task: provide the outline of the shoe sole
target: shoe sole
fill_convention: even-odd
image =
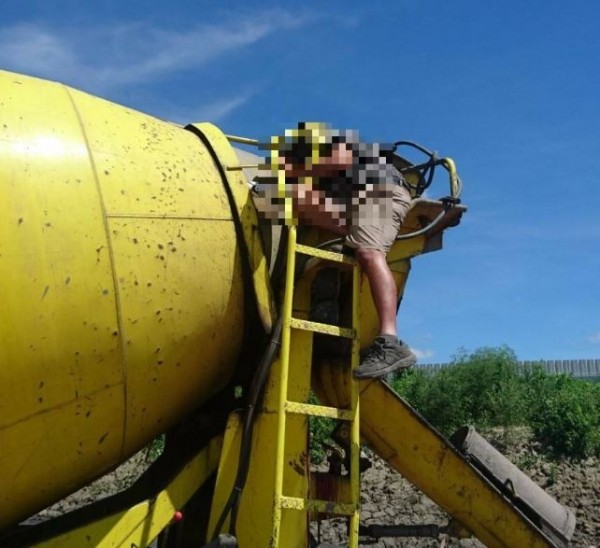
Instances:
[[[365,370],[362,372],[358,369],[353,372],[353,377],[360,380],[365,379],[374,379],[379,378],[387,374],[398,370],[407,369],[414,366],[417,361],[417,357],[413,354],[384,367]]]

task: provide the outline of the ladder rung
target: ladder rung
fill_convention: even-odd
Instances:
[[[350,410],[311,404],[297,402],[291,401],[287,401],[285,407],[288,412],[293,413],[314,416],[331,418],[348,421],[354,420],[354,413]]]
[[[295,318],[290,318],[290,327],[302,330],[314,332],[351,339],[354,339],[356,333],[354,329],[341,327],[328,324],[308,321]]]
[[[356,259],[352,257],[347,256],[343,254],[325,250],[300,244],[296,244],[296,252],[315,257],[331,261],[336,262],[352,265],[356,264]]]
[[[337,503],[332,501],[318,500],[309,500],[296,497],[281,496],[280,501],[281,507],[285,509],[302,510],[306,510],[310,512],[317,512],[341,515],[353,515],[357,510],[356,505],[345,503]]]

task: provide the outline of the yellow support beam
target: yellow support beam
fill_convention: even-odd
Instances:
[[[142,502],[126,510],[61,535],[38,545],[39,548],[69,548],[131,546],[146,547],[171,523],[176,511],[180,510],[194,494],[218,468],[223,439],[222,434],[214,438],[185,466],[168,486],[153,498]]]

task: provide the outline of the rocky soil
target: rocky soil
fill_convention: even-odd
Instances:
[[[551,460],[542,457],[538,446],[530,441],[530,436],[524,428],[507,432],[497,430],[482,434],[515,464],[561,503],[572,509],[576,516],[577,524],[571,547],[600,547],[600,459],[590,459],[576,462]],[[430,524],[446,526],[450,517],[428,498],[374,455],[367,453],[373,464],[362,476],[362,496],[361,523],[365,525]],[[55,516],[127,487],[149,463],[148,452],[144,450],[108,476],[101,479],[36,516],[35,521]],[[479,547],[484,545],[475,539],[457,539],[441,534],[438,538],[401,538],[361,539],[361,546],[384,547],[431,547],[446,546]],[[345,521],[337,519],[321,521],[321,542],[344,546],[347,537]],[[317,528],[313,523],[312,533],[317,536]]]
[[[567,506],[576,514],[577,524],[571,547],[600,547],[600,459],[594,459],[575,462],[550,460],[540,456],[539,448],[529,440],[528,432],[523,428],[509,432],[497,431],[484,433],[484,436],[515,464],[562,504]],[[369,455],[373,463],[372,467],[362,475],[362,498],[361,523],[366,525],[377,524],[391,525],[400,524],[435,524],[441,526],[448,525],[449,516],[434,503],[374,455]],[[393,547],[484,546],[475,539],[455,539],[442,534],[438,538],[382,538],[378,540],[363,539],[360,544],[378,548]],[[328,520],[321,523],[321,543],[343,544],[346,539],[346,524],[341,520]],[[313,525],[313,534],[317,532]]]
[[[132,457],[113,471],[49,507],[28,519],[23,523],[32,525],[67,513],[122,491],[131,486],[150,465],[152,458],[149,447],[137,453]]]

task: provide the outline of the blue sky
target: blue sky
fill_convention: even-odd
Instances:
[[[508,344],[522,360],[600,358],[600,31],[600,1],[582,0],[568,3],[555,0],[504,1],[442,0],[257,2],[233,1],[53,1],[4,0],[0,22],[0,68],[53,79],[174,122],[213,121],[228,133],[266,138],[301,120],[324,120],[338,127],[358,129],[365,140],[413,140],[455,159],[465,186],[463,198],[469,209],[460,226],[447,232],[444,250],[415,259],[399,318],[400,335],[419,352],[422,362],[446,361],[459,349]],[[441,181],[429,193],[434,197],[448,193]]]

